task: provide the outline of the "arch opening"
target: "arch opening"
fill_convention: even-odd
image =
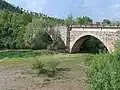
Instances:
[[[49,39],[47,39],[47,44],[48,42],[47,49],[49,50],[61,52],[65,52],[65,44],[63,40],[59,37],[54,36],[50,35],[47,33],[46,34]]]
[[[94,36],[90,35],[86,35],[82,37],[77,40],[73,46],[71,50],[71,53],[93,53],[94,54],[102,52],[108,52],[108,50],[104,43],[105,42],[103,42]]]
[[[34,40],[34,44],[32,45],[32,49],[36,50],[43,49],[47,49],[48,46],[53,43],[53,39],[51,37],[48,33],[44,33],[40,38],[38,35],[38,39],[36,39]]]

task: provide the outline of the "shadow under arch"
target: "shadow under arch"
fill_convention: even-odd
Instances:
[[[34,50],[47,49],[47,46],[53,43],[52,37],[46,32],[44,32],[41,36],[37,36],[37,39],[34,40],[34,44],[32,46],[33,51]]]
[[[108,52],[109,50],[107,46],[106,43],[103,42],[101,39],[93,35],[84,35],[79,37],[79,38],[75,40],[74,44],[73,45],[71,49],[71,53],[93,53],[93,52],[89,52],[89,50],[85,50],[85,49],[88,49],[88,48],[85,47],[85,43],[89,47],[89,49],[92,49],[95,50],[95,49],[98,49],[98,51],[95,53],[104,52],[105,51]],[[93,48],[89,47],[90,46],[90,44],[93,44],[94,48],[92,47]],[[97,42],[96,42],[98,44],[94,45],[95,44],[95,41],[94,40],[96,40]],[[88,39],[90,43],[88,43]],[[100,51],[99,49],[101,49]],[[93,39],[92,38],[93,38]],[[87,43],[86,42],[87,42]],[[93,43],[94,42],[94,43]],[[98,47],[99,47],[99,48]]]
[[[48,38],[49,36],[49,40],[46,41],[50,41],[48,45],[47,49],[60,52],[65,52],[65,47],[66,49],[65,44],[64,42],[59,35],[57,37],[52,35],[47,32],[45,34]],[[52,42],[51,43],[51,41],[52,41]]]
[[[48,34],[50,33],[45,32],[43,36],[43,41],[49,44],[52,44],[53,43],[53,39],[52,35]]]

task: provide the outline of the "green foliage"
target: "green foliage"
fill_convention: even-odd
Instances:
[[[26,47],[33,49],[43,49],[47,48],[48,42],[47,44],[47,40],[49,40],[47,36],[46,38],[45,36],[47,33],[46,34],[47,30],[48,25],[47,27],[46,23],[44,19],[38,19],[34,18],[32,22],[33,23],[29,23],[26,30],[25,37],[24,38]]]
[[[39,50],[35,51],[29,50],[19,50],[15,51],[17,50],[14,50],[10,51],[6,51],[0,52],[0,59],[9,58],[25,58],[38,56],[47,55],[53,55],[58,53],[52,52],[54,51],[44,50]]]
[[[26,23],[27,25],[29,21],[30,23],[30,20],[25,19],[25,23],[24,20],[20,18],[24,17],[24,12],[23,14],[13,13],[9,11],[0,11],[1,12],[0,15],[0,43],[1,41],[0,46],[0,48],[4,49],[5,48],[10,49],[17,48],[21,49],[19,48],[24,48],[24,42],[23,38],[25,31],[26,27]],[[33,17],[29,18],[30,19],[33,19],[31,18]],[[29,17],[29,15],[27,16]],[[28,22],[26,22],[27,20]],[[22,23],[23,21],[24,23]]]
[[[74,22],[72,14],[71,14],[69,15],[68,15],[65,21],[65,25],[67,25],[68,26],[73,24]]]
[[[49,77],[53,77],[57,74],[58,70],[57,72],[57,67],[59,64],[59,62],[52,60],[54,61],[50,61],[48,64],[47,62],[48,66],[48,73],[47,73]]]
[[[89,36],[87,40],[86,40],[82,46],[84,51],[91,53],[98,53],[103,52],[107,52],[106,48],[102,42],[96,38],[91,36]]]
[[[115,46],[116,51],[119,51],[120,49],[120,41],[118,40],[117,39]]]
[[[15,13],[14,11],[14,13],[8,10],[0,10],[0,49],[24,49],[26,48],[31,49],[29,48],[38,49],[45,48],[49,45],[47,44],[51,44],[52,43],[48,41],[51,41],[48,36],[49,36],[46,32],[45,34],[46,27],[51,26],[53,26],[57,24],[63,24],[64,21],[60,19],[55,18],[47,16],[43,14],[40,14],[40,15],[36,13],[34,14],[33,12],[29,13],[24,11],[25,12],[19,13]],[[26,41],[27,39],[29,43],[29,47],[26,47]],[[31,36],[34,34],[35,37],[34,38]],[[32,34],[32,35],[30,35],[28,34]],[[25,35],[25,39],[24,37]]]
[[[40,61],[37,59],[36,58],[36,63],[32,65],[32,69],[36,69],[37,71],[37,73],[38,75],[46,73],[46,70],[42,67],[44,67],[44,64]]]
[[[84,17],[78,17],[74,20],[75,24],[85,25],[89,25],[93,23],[91,22],[93,22],[91,18],[86,16],[82,16]]]
[[[32,69],[35,69],[37,71],[37,75],[43,74],[48,76],[49,77],[55,77],[58,71],[57,72],[57,67],[59,64],[59,62],[55,61],[51,61],[47,63],[44,63],[37,58],[35,60],[36,62],[32,65]]]
[[[52,43],[48,41],[51,41],[48,36],[49,36],[45,31],[46,27],[50,26],[54,26],[58,24],[62,25],[64,24],[64,20],[52,17],[50,17],[42,13],[37,14],[39,13],[32,12],[28,13],[30,12],[22,9],[23,8],[16,7],[10,4],[3,0],[0,0],[0,49],[26,49],[24,48],[32,49],[30,48],[37,49],[45,48],[49,45],[47,44],[51,44]],[[28,40],[28,42],[25,41]]]
[[[116,52],[109,54],[111,53],[105,53],[97,55],[91,56],[87,59],[88,61],[87,60],[88,64],[88,71],[87,73],[89,78],[89,82],[91,85],[91,90],[119,90],[120,88],[120,51],[114,51]]]
[[[25,41],[26,46],[30,48],[32,48],[30,49],[37,47],[35,45],[39,44],[40,43],[41,45],[42,42],[41,37],[44,35],[45,31],[43,27],[41,27],[41,21],[38,19],[33,19],[32,23],[29,23],[27,27],[27,28],[24,39]],[[44,24],[43,22],[42,24]],[[39,35],[40,35],[40,36],[39,37]]]
[[[104,19],[102,23],[104,25],[110,25],[111,23],[111,21],[107,19]]]
[[[22,11],[23,13],[22,8],[16,7],[12,5],[4,0],[0,0],[0,9],[4,10],[4,9],[8,10],[12,12],[22,13]]]

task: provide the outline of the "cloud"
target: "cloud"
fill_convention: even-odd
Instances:
[[[120,8],[120,4],[114,4],[107,7],[110,9],[116,9]]]
[[[108,6],[109,13],[108,17],[113,20],[120,20],[120,3],[116,3],[118,2],[114,3]]]
[[[120,19],[120,1],[118,0],[113,0],[115,1],[111,0],[91,0],[93,1],[87,0],[83,0],[81,6],[82,4],[82,7],[84,11],[81,12],[84,12],[89,15],[95,19],[99,19],[99,20],[104,18],[113,20],[114,19]]]

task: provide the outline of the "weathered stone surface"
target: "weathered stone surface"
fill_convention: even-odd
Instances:
[[[64,26],[58,26],[54,27],[55,28],[49,30],[49,34],[54,38],[59,38],[57,37],[61,38],[61,39],[64,43],[62,44],[64,44],[67,51],[67,52],[71,53],[74,52],[79,51],[79,49],[81,45],[86,39],[85,35],[86,36],[92,36],[98,39],[105,45],[109,52],[110,52],[114,51],[115,47],[115,44],[117,40],[120,40],[120,27],[115,26],[113,27],[114,26],[104,27],[106,26],[102,27],[91,27],[93,26],[89,27],[91,26],[87,27],[82,27],[82,26],[80,27],[76,26],[78,27],[73,26],[72,28],[72,26],[68,27]]]

